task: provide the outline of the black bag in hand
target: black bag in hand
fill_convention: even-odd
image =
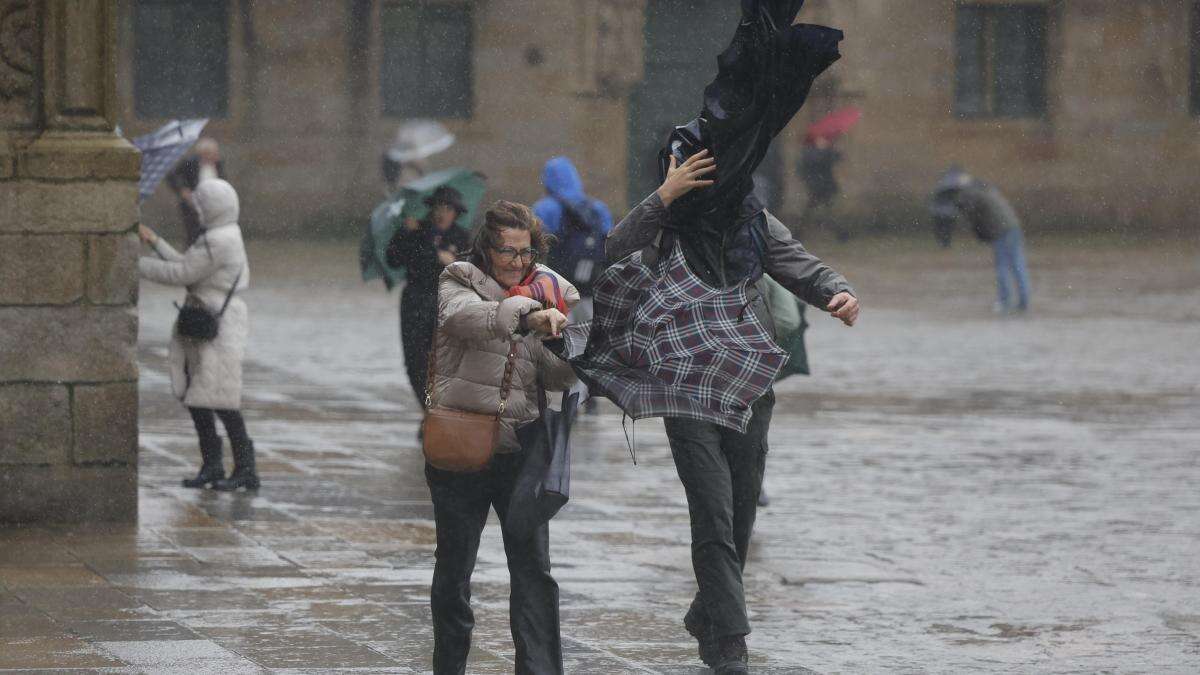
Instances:
[[[546,404],[546,394],[539,381],[538,387],[540,418],[516,430],[525,458],[511,495],[506,521],[507,530],[522,539],[532,537],[541,525],[548,522],[569,500],[570,467],[569,433],[577,411],[579,393],[562,392],[562,411],[550,410]]]
[[[214,340],[219,335],[219,323],[235,291],[240,280],[241,272],[239,272],[219,312],[214,312],[210,309],[197,297],[189,294],[182,306],[175,305],[180,310],[174,327],[178,335],[202,342]]]

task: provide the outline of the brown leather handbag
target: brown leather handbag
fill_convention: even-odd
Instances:
[[[477,413],[439,407],[432,401],[436,373],[437,335],[436,331],[430,358],[426,389],[426,412],[422,427],[423,452],[427,462],[435,468],[453,472],[470,473],[484,470],[489,465],[499,440],[500,420],[506,408],[511,387],[518,343],[513,341],[508,355],[501,385],[499,408],[495,414]]]

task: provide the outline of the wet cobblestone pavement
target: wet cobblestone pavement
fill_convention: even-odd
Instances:
[[[1131,254],[1110,242],[1080,253],[1067,241],[1034,243],[1031,258],[1037,289],[1035,313],[1017,320],[989,315],[991,272],[986,250],[975,245],[944,253],[906,242],[871,242],[826,253],[858,285],[865,304],[863,324],[849,332],[816,315],[809,343],[815,375],[781,385],[766,485],[774,502],[760,513],[746,581],[754,631],[749,640],[755,672],[1197,672],[1200,668],[1200,260],[1194,245],[1142,247]],[[401,376],[394,296],[356,282],[353,246],[273,244],[252,246],[251,337],[244,404],[265,487],[256,494],[220,494],[177,487],[198,462],[194,432],[167,385],[164,355],[175,292],[146,285],[142,294],[140,520],[137,526],[0,528],[0,669],[33,672],[424,672],[429,658],[428,592],[434,536],[416,439],[417,408]],[[686,505],[657,421],[635,426],[640,466],[630,464],[619,417],[608,408],[577,426],[573,501],[552,525],[552,557],[561,592],[568,673],[702,673],[680,620],[692,593]],[[511,673],[505,560],[493,514],[473,581],[478,624],[471,673]]]

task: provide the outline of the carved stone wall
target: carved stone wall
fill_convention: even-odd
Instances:
[[[136,518],[137,490],[137,241],[135,230],[139,157],[134,149],[114,133],[114,3],[103,0],[0,0],[0,522],[128,521]]]
[[[29,125],[33,124],[35,109],[33,102],[33,93],[38,62],[37,49],[39,41],[34,3],[24,0],[0,2],[0,123],[4,126]]]

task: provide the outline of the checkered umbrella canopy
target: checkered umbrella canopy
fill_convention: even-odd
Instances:
[[[766,393],[787,361],[787,354],[774,343],[751,308],[747,291],[750,280],[728,289],[710,288],[687,269],[680,245],[675,242],[669,255],[647,266],[640,251],[607,269],[596,284],[594,321],[568,328],[561,351],[593,393],[608,397],[634,419],[649,417],[682,417],[711,422],[744,432],[749,424],[753,402]]]
[[[139,200],[143,201],[153,194],[155,190],[175,164],[191,147],[198,139],[202,130],[207,123],[208,119],[188,119],[173,121],[152,133],[133,139],[132,143],[142,152],[141,169],[141,177],[139,183]]]

